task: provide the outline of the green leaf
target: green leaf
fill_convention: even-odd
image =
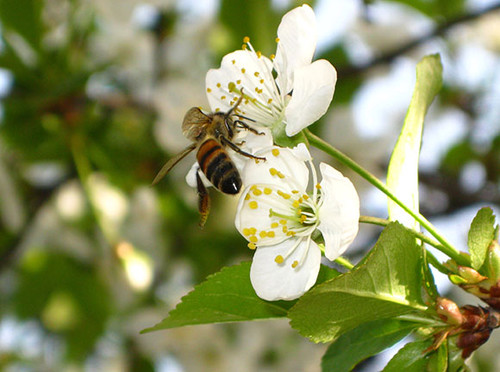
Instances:
[[[399,372],[403,371],[408,372],[418,372],[425,371],[428,365],[429,359],[428,353],[425,352],[432,344],[432,339],[428,339],[422,341],[412,342],[405,345],[390,361],[383,370],[383,372]]]
[[[424,57],[416,66],[416,82],[412,98],[407,112],[402,130],[392,154],[388,169],[387,180],[387,185],[395,194],[398,198],[415,212],[419,212],[418,179],[418,165],[424,119],[428,109],[442,85],[442,67],[439,54]],[[395,203],[391,199],[388,204],[389,219],[398,220],[409,227],[418,228],[418,223]]]
[[[439,347],[436,351],[430,354],[427,366],[427,372],[448,372],[448,341],[444,341]]]
[[[153,327],[143,330],[143,333],[159,330],[189,325],[228,322],[245,321],[285,317],[289,308],[295,303],[284,301],[269,302],[261,299],[257,296],[250,282],[250,261],[242,264],[224,268],[219,272],[208,277],[204,282],[197,286],[188,294],[184,296],[176,308],[169,313],[168,317]],[[327,280],[339,275],[337,271],[322,265],[317,281]]]
[[[486,207],[479,210],[472,222],[471,225],[468,236],[468,243],[469,251],[471,256],[472,266],[475,270],[480,271],[485,261],[488,252],[488,248],[495,237],[495,217],[491,208]]]
[[[412,331],[420,326],[414,323],[402,321],[395,319],[383,319],[377,321],[366,323],[342,335],[334,342],[329,347],[322,360],[322,371],[335,371],[339,372],[352,370],[358,363],[369,357],[377,354],[401,340]]]
[[[39,0],[0,0],[0,19],[4,28],[15,32],[22,36],[33,48],[37,50],[39,49],[42,33],[41,14],[43,2]]]
[[[422,252],[411,233],[398,223],[392,223],[385,228],[376,244],[367,257],[350,272],[328,281],[314,288],[300,298],[296,305],[289,312],[292,327],[296,329],[303,335],[317,342],[327,342],[335,339],[344,333],[359,326],[364,323],[427,309],[421,297],[422,275]]]
[[[239,265],[224,268],[219,272],[208,277],[206,281],[197,286],[188,295],[184,296],[176,308],[169,313],[168,317],[153,327],[142,331],[147,332],[189,325],[223,322],[230,322],[285,317],[288,311],[286,302],[267,302],[260,299],[255,293],[249,280],[250,262],[245,262]]]

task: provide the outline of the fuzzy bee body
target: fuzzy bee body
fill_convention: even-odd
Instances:
[[[169,160],[158,173],[153,182],[154,185],[162,178],[181,160],[193,150],[197,148],[197,155],[198,169],[196,173],[196,180],[199,199],[198,208],[201,216],[200,226],[204,225],[208,216],[210,205],[209,194],[199,174],[200,170],[212,184],[221,192],[232,195],[236,194],[241,190],[242,182],[239,172],[226,150],[226,146],[244,156],[255,159],[265,160],[265,158],[257,157],[242,150],[232,141],[238,129],[242,128],[257,134],[261,134],[244,122],[240,118],[250,119],[238,114],[233,113],[242,100],[243,94],[235,105],[227,112],[218,112],[206,114],[196,107],[191,108],[185,115],[182,126],[184,136],[194,142],[191,145]],[[232,117],[237,115],[238,119],[233,121]]]
[[[236,194],[240,191],[242,183],[239,173],[230,157],[219,142],[211,138],[205,141],[199,146],[197,154],[197,160],[201,170],[214,186],[222,192],[228,194]]]

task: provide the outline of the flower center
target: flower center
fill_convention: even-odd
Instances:
[[[216,82],[215,86],[211,86],[207,87],[207,93],[215,96],[217,100],[230,106],[234,105],[241,95],[243,90],[244,99],[240,107],[236,111],[243,115],[247,115],[256,120],[259,125],[270,127],[278,120],[282,120],[285,105],[281,97],[280,93],[273,76],[273,65],[272,60],[262,55],[260,51],[255,51],[251,44],[249,38],[245,37],[243,41],[243,50],[237,53],[245,53],[242,55],[235,55],[225,67],[231,70],[231,73],[226,75],[236,77],[236,79],[224,82],[222,81]]]

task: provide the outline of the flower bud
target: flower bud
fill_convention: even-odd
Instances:
[[[488,278],[484,276],[475,270],[469,267],[465,266],[458,266],[458,272],[460,276],[461,277],[466,280],[466,283],[471,284],[476,284],[487,279]]]
[[[459,325],[463,323],[464,319],[461,313],[459,308],[456,303],[446,298],[438,298],[436,302],[436,311],[442,320],[449,324],[455,325]]]

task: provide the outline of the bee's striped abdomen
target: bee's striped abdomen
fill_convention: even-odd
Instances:
[[[240,176],[234,164],[220,143],[213,139],[208,139],[200,145],[197,155],[198,164],[205,175],[215,187],[217,187],[221,192],[229,194],[235,194],[239,192],[242,184]]]

